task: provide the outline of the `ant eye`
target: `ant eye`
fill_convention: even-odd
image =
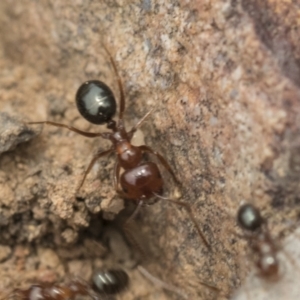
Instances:
[[[116,112],[116,101],[112,91],[106,84],[100,81],[96,80],[90,80],[92,81],[87,81],[80,86],[76,94],[76,102],[78,110],[85,119],[91,123],[96,124],[103,124],[108,122],[113,117]]]
[[[237,219],[239,224],[242,228],[247,230],[254,231],[259,228],[260,228],[263,222],[263,220],[259,212],[253,205],[249,204],[246,204],[241,206],[239,210],[237,215]]]

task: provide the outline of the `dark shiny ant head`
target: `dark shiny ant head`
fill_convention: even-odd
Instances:
[[[128,287],[129,282],[129,278],[126,272],[120,269],[112,269],[110,270],[105,270],[107,271],[100,270],[95,272],[92,279],[94,288],[97,292],[105,294],[110,294],[110,295],[119,293]]]
[[[80,113],[85,119],[91,123],[100,125],[109,122],[116,113],[116,101],[112,91],[106,84],[100,81],[96,80],[90,80],[82,84],[77,91],[76,96],[76,101],[77,107]]]
[[[252,205],[250,204],[245,204],[240,207],[238,211],[237,218],[238,223],[242,228],[250,231],[254,231],[260,228],[264,221],[260,214],[259,210]]]

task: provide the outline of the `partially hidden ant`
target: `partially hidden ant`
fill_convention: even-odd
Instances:
[[[256,299],[299,299],[298,281],[297,281],[299,269],[296,253],[299,243],[296,231],[288,240],[281,241],[282,233],[278,236],[273,236],[269,228],[267,220],[261,216],[260,210],[251,204],[244,204],[239,209],[237,215],[237,220],[238,224],[244,231],[244,235],[239,236],[248,241],[248,246],[251,257],[256,267],[256,271],[250,275],[243,286],[232,299],[250,299],[250,291],[252,296],[255,295]]]
[[[164,182],[162,176],[156,163],[143,161],[143,153],[148,153],[153,154],[171,175],[176,184],[180,184],[175,174],[164,157],[146,145],[138,146],[131,145],[131,140],[134,134],[151,112],[148,112],[131,130],[126,131],[123,120],[123,115],[125,108],[125,96],[120,76],[115,63],[111,55],[104,45],[102,46],[108,55],[116,76],[120,94],[119,117],[117,122],[111,118],[116,114],[116,101],[112,91],[105,83],[97,80],[92,80],[84,82],[79,88],[76,94],[76,102],[79,113],[89,122],[97,125],[105,124],[111,132],[99,133],[86,132],[68,125],[49,121],[35,122],[31,122],[28,124],[47,124],[68,129],[79,134],[89,138],[101,137],[110,140],[112,144],[111,148],[105,151],[100,151],[93,157],[86,170],[80,184],[79,189],[81,188],[88,174],[97,160],[102,157],[114,152],[117,157],[114,169],[114,175],[113,177],[114,187],[118,194],[125,199],[135,201],[137,206],[133,214],[128,220],[132,220],[137,213],[140,207],[144,204],[152,204],[148,201],[152,198],[161,199],[168,201],[185,208],[194,224],[199,235],[202,239],[207,247],[210,248],[208,243],[201,231],[192,213],[190,205],[184,202],[162,197]],[[120,175],[121,168],[125,171]]]
[[[277,256],[279,248],[275,241],[270,234],[267,222],[261,215],[259,211],[256,207],[251,204],[243,204],[239,209],[237,215],[237,221],[240,227],[245,231],[245,235],[242,237],[245,238],[249,241],[249,245],[253,253],[255,266],[257,267],[259,274],[262,277],[270,279],[277,279],[279,275],[279,262]]]
[[[92,285],[82,280],[73,280],[64,285],[56,284],[44,283],[32,285],[27,289],[15,289],[12,295],[16,300],[72,300],[79,296],[88,296],[94,300],[99,300],[106,299],[104,295],[112,295],[120,293],[128,287],[129,283],[129,278],[126,272],[120,269],[111,269],[109,270],[99,270],[94,273],[92,281]]]
[[[121,269],[109,269],[107,270],[99,270],[95,272],[92,277],[92,282],[91,284],[81,279],[75,279],[65,284],[49,283],[41,283],[32,285],[27,289],[15,289],[12,294],[8,296],[8,299],[23,300],[75,300],[79,296],[87,296],[94,300],[101,300],[108,299],[107,296],[119,294],[129,287],[129,277],[127,273]],[[157,287],[167,290],[180,296],[184,299],[188,299],[188,295],[176,286],[167,283],[154,276],[143,267],[139,265],[137,267],[140,273],[150,281]],[[216,287],[206,283],[201,282],[199,283],[218,293],[220,291]]]

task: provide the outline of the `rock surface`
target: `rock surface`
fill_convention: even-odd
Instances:
[[[195,216],[211,246],[211,252],[203,245],[185,211],[162,201],[143,209],[137,221],[152,254],[150,272],[180,288],[192,299],[228,298],[241,283],[249,269],[249,264],[244,263],[247,251],[236,234],[235,214],[242,200],[254,203],[268,218],[272,232],[276,233],[287,227],[285,221],[296,221],[299,208],[300,146],[299,132],[300,126],[300,91],[299,6],[291,1],[260,1],[256,0],[226,1],[122,1],[58,1],[22,1],[2,0],[0,6],[0,111],[8,116],[16,116],[25,121],[52,120],[90,131],[105,130],[104,126],[92,126],[81,118],[74,103],[74,96],[79,85],[87,79],[99,79],[105,81],[118,94],[115,77],[101,43],[105,44],[114,58],[123,81],[127,100],[125,118],[129,128],[151,109],[156,108],[142,128],[146,144],[164,155],[180,179],[182,199],[191,205]],[[108,148],[110,144],[103,140],[84,138],[66,130],[48,126],[30,126],[31,131],[43,129],[42,134],[26,143],[19,144],[14,151],[2,153],[0,159],[0,239],[2,245],[10,247],[12,253],[0,266],[0,290],[5,291],[13,286],[26,285],[35,280],[62,280],[83,261],[86,265],[87,274],[91,273],[90,267],[104,265],[114,257],[97,239],[105,227],[100,218],[101,213],[109,220],[123,207],[123,201],[116,196],[112,182],[113,158],[101,159],[89,175],[81,192],[75,192],[83,173],[94,153]],[[120,299],[180,299],[180,296],[155,288],[135,270],[130,272],[132,286]],[[55,254],[55,270],[49,265],[40,264],[44,251]],[[166,195],[173,195],[176,187],[164,171],[166,182]],[[218,296],[199,282],[212,283],[222,291]],[[90,242],[94,236],[97,243],[97,252]]]
[[[27,125],[21,121],[16,119],[12,117],[6,113],[0,113],[0,126],[1,130],[0,134],[0,154],[7,151],[12,150],[19,144],[28,141],[37,135],[38,131],[32,129]]]

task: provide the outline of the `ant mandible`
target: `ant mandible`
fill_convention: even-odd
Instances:
[[[171,175],[176,184],[180,184],[175,174],[164,157],[146,145],[138,146],[131,145],[131,140],[134,134],[151,112],[147,113],[130,131],[126,131],[123,120],[123,115],[125,108],[125,96],[121,79],[114,61],[107,48],[103,44],[103,47],[109,58],[117,79],[118,86],[120,94],[120,102],[119,117],[117,122],[111,118],[116,114],[116,101],[112,91],[105,83],[97,80],[93,80],[87,81],[80,86],[76,94],[76,102],[78,110],[83,117],[91,123],[99,125],[106,124],[108,129],[112,132],[98,133],[86,132],[67,125],[49,121],[35,122],[31,122],[28,124],[47,124],[68,129],[79,134],[89,138],[101,137],[110,140],[112,144],[111,148],[105,151],[98,152],[92,159],[85,172],[79,187],[80,189],[93,166],[98,159],[113,152],[118,156],[115,163],[113,180],[115,189],[119,195],[129,200],[135,201],[137,206],[134,212],[128,221],[132,219],[137,213],[140,207],[151,198],[155,197],[159,199],[163,199],[185,208],[196,227],[198,234],[209,249],[209,245],[201,231],[192,213],[190,205],[184,202],[162,197],[163,188],[164,182],[157,165],[153,162],[147,162],[143,161],[143,153],[150,153],[157,157],[160,162]],[[125,171],[120,175],[121,167]],[[120,184],[121,190],[119,188]]]

